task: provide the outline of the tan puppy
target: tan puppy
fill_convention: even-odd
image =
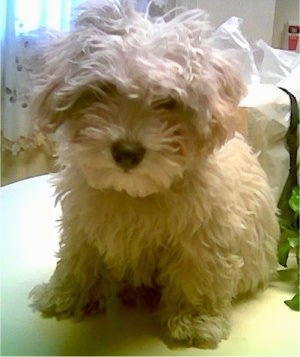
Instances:
[[[229,334],[232,300],[241,293],[252,292],[267,284],[276,267],[276,248],[279,231],[275,214],[276,208],[265,174],[242,136],[234,133],[234,116],[245,89],[231,55],[212,48],[205,14],[199,10],[186,12],[169,21],[160,18],[155,23],[134,11],[132,2],[104,1],[102,5],[89,6],[79,15],[74,31],[55,40],[45,53],[43,71],[39,77],[35,102],[41,127],[56,133],[61,170],[56,177],[57,197],[63,208],[61,243],[58,265],[49,283],[38,286],[31,293],[35,306],[45,314],[62,318],[72,316],[79,317],[104,309],[107,298],[120,290],[154,289],[159,293],[158,309],[161,322],[173,339],[197,346],[214,346]]]

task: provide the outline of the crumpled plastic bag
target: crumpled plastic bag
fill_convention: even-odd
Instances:
[[[231,49],[242,64],[241,71],[248,88],[248,94],[239,105],[247,111],[247,139],[249,143],[258,154],[258,158],[268,177],[276,201],[278,203],[289,173],[289,153],[286,147],[285,139],[290,123],[290,98],[279,87],[287,88],[299,101],[300,97],[300,57],[299,53],[272,48],[261,39],[252,45],[247,41],[241,30],[243,19],[233,17],[228,20],[215,31],[213,45],[221,49]]]
[[[278,203],[289,173],[289,167],[290,163],[289,154],[285,144],[285,136],[289,127],[290,117],[290,100],[286,93],[274,86],[269,84],[254,84],[248,86],[248,95],[242,101],[240,105],[247,110],[247,117],[248,127],[247,138],[250,145],[259,153],[258,158],[262,166],[266,171],[276,202]]]

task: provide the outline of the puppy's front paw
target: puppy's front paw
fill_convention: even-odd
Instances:
[[[87,315],[95,314],[99,312],[104,312],[105,308],[106,300],[105,296],[98,291],[94,290],[80,292],[80,291],[66,289],[49,283],[38,285],[30,292],[29,296],[33,302],[31,306],[36,310],[40,311],[44,317],[55,317],[58,319],[64,319],[73,317],[77,320],[81,320]]]
[[[199,348],[216,348],[219,342],[223,339],[229,338],[230,326],[228,320],[221,316],[215,316],[201,315],[197,313],[181,313],[183,314],[178,314],[172,317],[168,320],[168,327],[171,338],[182,343]]]

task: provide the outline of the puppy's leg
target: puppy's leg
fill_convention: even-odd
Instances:
[[[230,330],[231,301],[236,288],[242,261],[239,257],[220,252],[214,252],[202,246],[201,253],[195,250],[179,252],[170,255],[163,263],[166,267],[162,267],[159,281],[164,287],[162,291],[161,308],[161,318],[168,331],[171,338],[189,345],[200,347],[213,348],[223,339],[228,337]]]
[[[76,249],[74,249],[74,241],[66,244],[62,245],[59,254],[60,259],[53,275],[48,283],[36,286],[31,292],[30,296],[33,302],[33,307],[41,312],[46,317],[68,318],[73,317],[77,319],[81,319],[86,315],[92,314],[104,310],[107,296],[111,288],[111,283],[104,274],[105,270],[98,252],[94,247],[87,243],[76,244]]]

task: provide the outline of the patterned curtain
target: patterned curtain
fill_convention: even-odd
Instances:
[[[1,133],[2,151],[7,150],[11,151],[13,155],[17,155],[20,151],[41,147],[45,148],[51,152],[52,148],[50,144],[46,140],[34,127],[33,121],[28,110],[28,105],[31,88],[31,76],[34,71],[35,63],[32,53],[39,38],[39,33],[38,29],[43,27],[63,31],[69,31],[72,9],[79,4],[83,0],[7,0],[1,2],[1,11],[3,22],[1,28]],[[27,58],[31,58],[30,62]]]

